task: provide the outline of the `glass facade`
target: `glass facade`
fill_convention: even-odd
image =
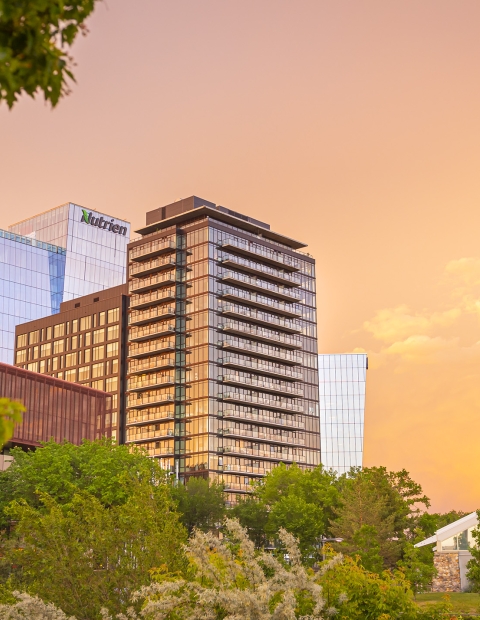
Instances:
[[[368,368],[367,354],[330,354],[328,355],[319,355],[320,429],[322,463],[326,468],[334,470],[341,474],[349,471],[351,467],[362,467],[363,453],[366,372]]]
[[[130,223],[86,210],[72,203],[68,203],[52,210],[10,226],[8,231],[0,231],[0,362],[13,363],[15,325],[59,312],[60,302],[125,283],[126,276],[126,250],[130,234]]]
[[[194,211],[179,227],[160,222],[156,233],[149,233],[129,246],[129,290],[131,294],[129,322],[127,417],[127,442],[143,445],[152,457],[159,458],[163,467],[176,472],[181,480],[196,475],[224,482],[230,501],[251,489],[251,482],[282,462],[308,468],[320,464],[320,455],[314,259],[285,244],[275,243],[241,225],[240,214],[231,219],[237,226],[209,217],[199,217]]]

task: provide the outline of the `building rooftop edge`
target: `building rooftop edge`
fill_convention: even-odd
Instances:
[[[237,227],[256,234],[263,237],[268,240],[276,241],[294,249],[298,249],[306,247],[308,245],[281,234],[223,212],[211,207],[206,206],[202,206],[154,223],[135,231],[137,234],[146,235],[169,227],[175,224],[180,223],[203,216],[208,216],[214,219],[237,226]]]
[[[130,221],[102,212],[95,209],[85,208],[84,206],[72,201],[68,201],[66,202],[46,210],[40,212],[36,214],[15,222],[9,225],[8,228],[14,227],[45,214],[55,210],[59,209],[68,205],[73,205],[83,209],[104,215],[118,220],[126,223],[130,225]]]

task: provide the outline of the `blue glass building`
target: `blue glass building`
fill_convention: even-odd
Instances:
[[[68,203],[8,227],[8,231],[0,230],[0,361],[13,364],[15,325],[59,312],[61,302],[125,283],[126,279],[126,250],[130,235],[130,223],[106,215],[90,211],[72,203]]]
[[[366,354],[354,354],[329,354],[319,355],[319,391],[320,413],[321,461],[324,467],[334,470],[341,474],[349,471],[350,467],[362,467],[363,455],[366,372],[368,368],[368,359]]]

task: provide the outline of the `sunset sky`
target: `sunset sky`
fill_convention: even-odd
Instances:
[[[270,223],[272,228],[306,242],[317,261],[319,351],[325,353],[364,350],[369,353],[365,449],[365,464],[407,470],[421,483],[435,510],[472,510],[480,508],[480,5],[479,0],[355,0],[330,2],[319,0],[108,0],[100,2],[89,24],[90,33],[74,46],[77,81],[70,96],[53,111],[40,99],[23,98],[12,112],[0,105],[0,227],[69,201],[131,221],[135,229],[144,224],[146,211],[193,194]]]

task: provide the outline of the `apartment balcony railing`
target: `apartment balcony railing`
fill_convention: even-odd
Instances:
[[[173,403],[175,399],[174,392],[166,393],[162,390],[156,390],[156,391],[141,393],[129,394],[127,401],[127,408],[142,408],[151,405],[166,403]]]
[[[174,456],[175,452],[173,442],[171,442],[171,445],[163,446],[156,447],[156,443],[161,443],[154,441],[150,442],[144,444],[143,447],[146,449],[149,456],[155,458],[159,458],[171,456]]]
[[[152,440],[163,440],[171,438],[174,436],[174,428],[164,428],[156,430],[143,430],[143,427],[135,427],[127,429],[126,438],[126,443],[139,443]]]
[[[258,310],[232,303],[223,303],[220,308],[220,310],[223,315],[243,318],[247,318],[249,321],[263,325],[272,327],[273,326],[277,327],[281,330],[291,333],[301,333],[301,327],[298,321],[278,316]]]
[[[221,290],[219,294],[224,298],[242,302],[261,309],[274,312],[289,317],[301,317],[302,313],[301,307],[296,304],[287,304],[284,302],[272,299],[256,293],[228,287]]]
[[[224,266],[239,270],[256,275],[260,275],[272,281],[292,287],[296,287],[301,285],[301,279],[300,274],[287,272],[267,266],[245,258],[230,256],[220,259],[221,264]]]
[[[135,376],[129,379],[128,384],[128,392],[135,392],[173,385],[175,384],[175,373],[153,373],[155,374],[150,374]]]
[[[249,324],[241,321],[228,320],[223,323],[217,326],[225,332],[230,332],[244,335],[250,338],[264,342],[273,342],[285,347],[293,349],[301,349],[302,347],[301,339],[295,335],[279,333],[269,329],[254,325]]]
[[[218,434],[224,437],[231,437],[249,440],[252,439],[265,442],[279,444],[285,444],[291,446],[305,446],[305,437],[295,437],[288,433],[285,433],[281,435],[268,433],[263,430],[259,429],[252,430],[230,427],[218,431]]]
[[[245,407],[231,407],[225,406],[223,410],[218,412],[218,417],[228,419],[244,421],[250,423],[272,426],[272,427],[281,428],[287,427],[293,429],[297,429],[301,430],[305,429],[305,423],[301,415],[286,415],[282,413],[271,412],[262,410],[249,410]]]
[[[225,349],[231,349],[238,350],[242,352],[246,351],[255,356],[267,358],[287,364],[298,365],[302,363],[302,357],[294,351],[283,349],[254,342],[247,340],[236,338],[233,336],[222,341],[217,344]]]
[[[218,395],[223,401],[228,402],[246,403],[262,407],[279,411],[283,411],[297,413],[303,413],[303,405],[294,402],[289,400],[264,396],[263,394],[255,393],[250,393],[246,390],[225,390]]]
[[[160,303],[175,300],[176,296],[175,287],[165,289],[160,289],[144,294],[132,294],[130,301],[130,307],[139,309],[148,307]]]
[[[297,271],[301,268],[299,261],[289,255],[278,252],[256,243],[232,237],[220,243],[219,246],[225,249],[235,251],[240,254],[248,256],[259,257],[266,262],[284,269],[292,271]]]
[[[141,311],[137,310],[131,311],[129,315],[129,325],[134,326],[148,323],[157,319],[175,317],[176,314],[174,306],[161,305]]]
[[[170,239],[161,239],[153,241],[150,241],[142,245],[137,246],[131,249],[129,253],[129,259],[132,261],[140,261],[166,253],[175,251],[176,247],[174,239],[168,238]]]
[[[298,302],[301,298],[301,292],[294,289],[290,289],[253,277],[248,276],[229,270],[227,270],[220,278],[223,282],[231,283],[254,291],[273,296],[291,303]]]
[[[167,368],[174,368],[176,364],[174,356],[165,356],[161,355],[140,359],[130,360],[128,368],[128,374],[131,375],[141,374]]]
[[[306,458],[301,452],[297,454],[294,450],[290,451],[273,451],[260,448],[255,448],[231,446],[226,446],[222,449],[224,454],[228,453],[243,456],[255,457],[278,462],[282,461],[287,462],[305,462]]]
[[[145,343],[133,343],[129,345],[128,357],[132,358],[138,358],[148,356],[158,352],[175,351],[175,341],[174,337],[169,339],[162,339],[149,341]]]
[[[231,354],[232,355],[227,355],[219,359],[218,362],[225,366],[252,370],[261,374],[274,377],[280,377],[290,381],[301,381],[303,378],[303,372],[294,368],[277,364],[267,362],[260,359],[254,359],[242,356]]]
[[[303,397],[303,389],[292,384],[280,381],[269,380],[242,372],[233,372],[231,373],[226,373],[217,378],[225,384],[234,384],[242,386],[250,387],[253,389],[274,393],[285,394],[294,397]]]
[[[149,291],[155,289],[174,284],[178,280],[175,271],[170,271],[172,272],[154,274],[144,278],[135,279],[130,281],[130,293],[140,293]]]
[[[147,275],[165,269],[175,267],[176,263],[176,260],[174,256],[165,256],[151,259],[141,263],[132,263],[130,266],[129,273],[131,277],[138,277]]]
[[[243,475],[247,474],[250,476],[264,476],[271,472],[274,467],[272,463],[267,462],[262,466],[257,466],[245,465],[233,463],[228,463],[218,466],[219,470],[233,475],[238,474]],[[223,459],[227,460],[228,456]]]
[[[132,342],[137,342],[155,337],[170,335],[175,333],[175,323],[159,322],[143,326],[130,328],[129,339]]]
[[[249,484],[227,482],[223,484],[225,492],[240,493],[245,494],[253,492],[253,486]]]
[[[174,413],[173,409],[166,409],[163,407],[152,407],[148,409],[138,410],[132,410],[127,413],[127,426],[139,426],[156,422],[160,422],[174,419]]]

